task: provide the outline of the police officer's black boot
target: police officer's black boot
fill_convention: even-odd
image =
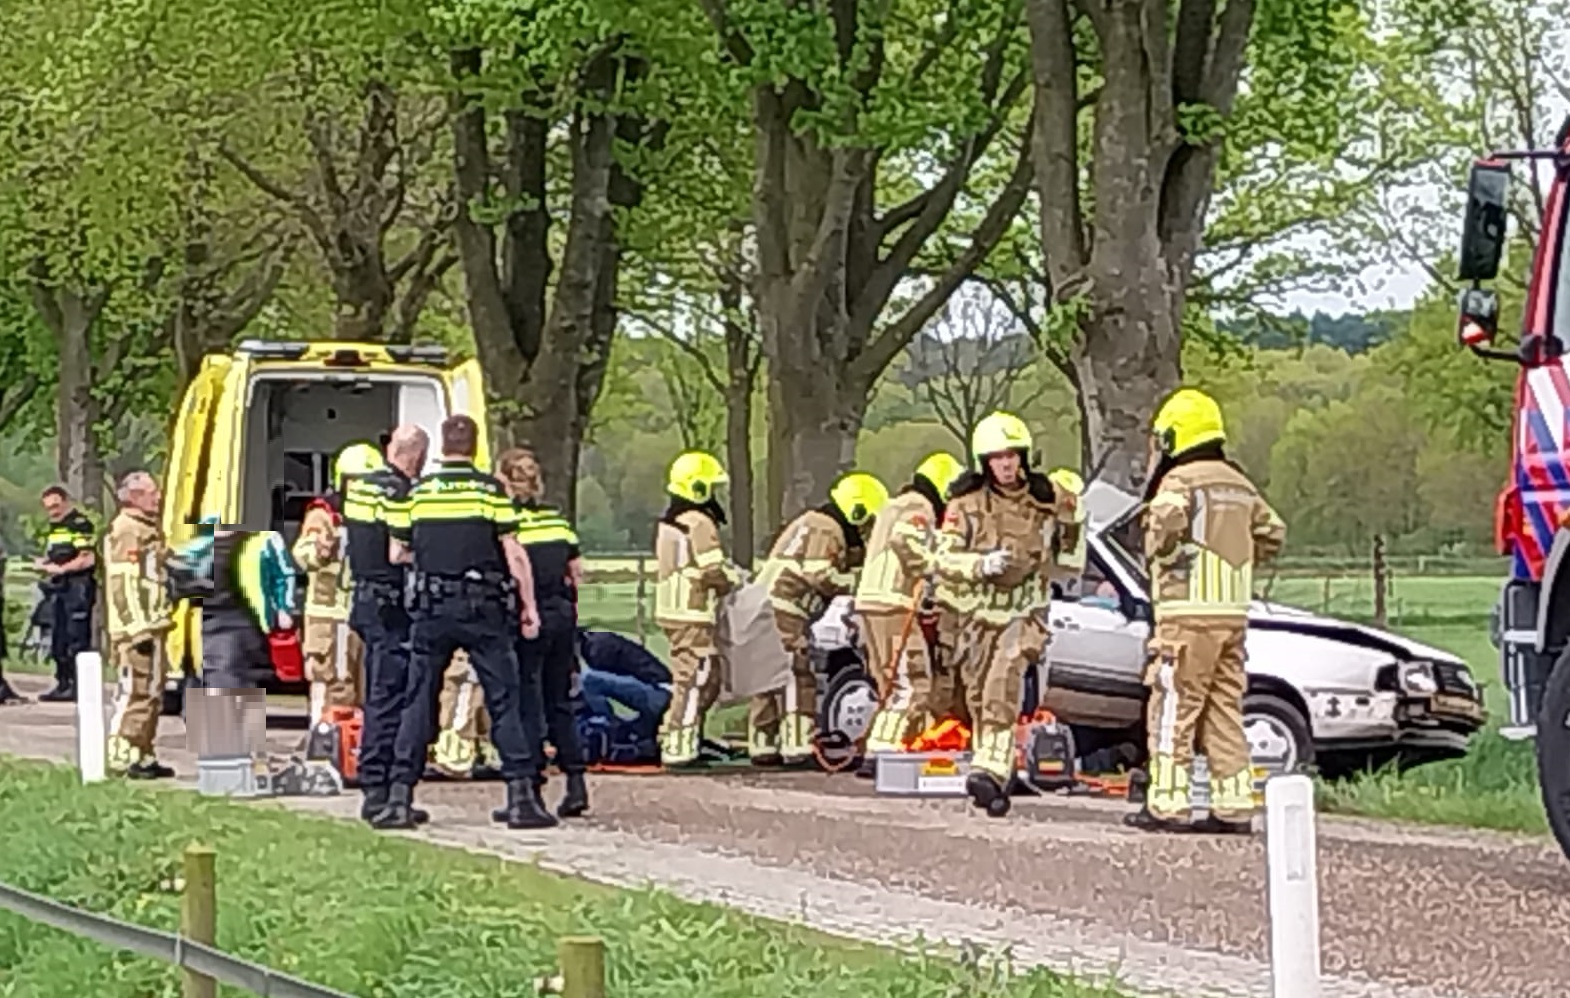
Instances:
[[[569,773],[566,778],[566,789],[557,809],[557,815],[562,818],[579,818],[588,810],[589,804],[585,773]]]
[[[389,788],[387,804],[381,811],[370,819],[371,827],[381,830],[414,828],[418,823],[414,816],[412,804],[412,787],[401,784],[396,784]]]
[[[536,788],[527,780],[516,780],[507,782],[507,803],[503,816],[508,827],[515,830],[551,828],[559,825],[558,819],[545,810]]]
[[[390,790],[386,787],[365,787],[360,813],[361,820],[369,822],[388,806]],[[411,805],[409,811],[416,825],[423,825],[429,821],[429,812]]]
[[[54,688],[38,697],[41,702],[74,702],[77,697],[76,689],[73,681],[68,679],[58,681]]]

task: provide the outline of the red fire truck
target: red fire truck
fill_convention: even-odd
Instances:
[[[1551,827],[1562,849],[1570,856],[1570,378],[1566,358],[1570,337],[1570,119],[1565,120],[1552,149],[1497,153],[1474,164],[1470,177],[1458,277],[1469,285],[1460,295],[1458,339],[1477,356],[1517,365],[1509,479],[1496,504],[1496,537],[1501,552],[1511,558],[1512,566],[1495,611],[1495,640],[1501,652],[1503,678],[1510,697],[1507,738],[1535,738],[1542,797]],[[1508,191],[1512,162],[1525,161],[1531,169],[1552,168],[1554,177],[1531,270],[1522,333],[1514,351],[1494,348],[1499,316],[1498,295],[1481,285],[1497,276],[1505,242]]]

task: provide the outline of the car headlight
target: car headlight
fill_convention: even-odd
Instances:
[[[1408,693],[1427,694],[1435,694],[1438,690],[1438,684],[1434,676],[1431,665],[1424,663],[1413,663],[1402,666],[1399,672],[1399,679],[1402,689]]]

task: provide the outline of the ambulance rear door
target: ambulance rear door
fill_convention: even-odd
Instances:
[[[451,413],[467,415],[474,419],[478,427],[476,464],[483,470],[489,470],[491,466],[491,456],[487,418],[486,399],[483,372],[478,359],[470,359],[450,368],[445,372]],[[440,437],[432,437],[432,455],[439,453]]]

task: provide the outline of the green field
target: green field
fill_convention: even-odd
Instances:
[[[6,814],[0,881],[129,922],[175,930],[181,901],[173,886],[184,846],[196,839],[217,849],[219,948],[348,994],[394,998],[512,998],[533,993],[532,980],[555,971],[554,942],[563,935],[598,935],[607,941],[608,992],[621,998],[800,998],[805,995],[853,998],[1118,998],[1109,988],[1082,985],[1043,970],[1008,977],[987,961],[949,959],[941,952],[905,955],[680,900],[665,893],[617,891],[481,855],[380,835],[358,825],[113,781],[82,788],[71,769],[0,758],[0,813]],[[160,963],[111,950],[0,911],[0,994],[22,998],[146,998],[178,994],[178,972]]]

